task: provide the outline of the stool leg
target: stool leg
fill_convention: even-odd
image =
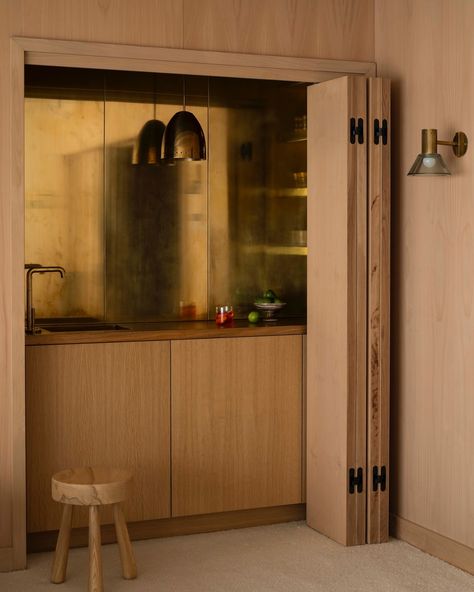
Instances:
[[[51,582],[59,584],[65,581],[67,567],[72,519],[73,506],[69,504],[64,504],[63,509],[61,522],[51,573]]]
[[[89,588],[89,592],[103,592],[103,577],[102,570],[101,547],[101,534],[100,527],[99,506],[90,506],[89,509]]]
[[[122,510],[119,504],[114,504],[114,517],[117,540],[119,547],[122,566],[122,574],[125,579],[133,579],[137,577],[137,570],[134,556],[130,541],[127,527]]]

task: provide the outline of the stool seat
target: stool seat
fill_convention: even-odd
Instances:
[[[55,501],[62,503],[80,506],[103,505],[118,503],[126,500],[130,495],[132,480],[132,473],[126,470],[112,468],[94,467],[83,467],[63,470],[53,475],[52,480],[52,496]]]
[[[126,500],[130,494],[133,475],[130,471],[114,468],[88,467],[61,470],[52,476],[52,496],[54,500],[63,504],[63,512],[51,574],[51,582],[56,583],[64,582],[66,575],[73,511],[74,506],[89,506],[89,592],[103,592],[103,581],[101,551],[101,536],[99,512],[99,506],[112,504],[115,526],[122,566],[122,574],[125,579],[134,579],[138,574],[126,524],[120,503]]]

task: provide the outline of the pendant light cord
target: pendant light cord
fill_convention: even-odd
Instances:
[[[156,120],[156,79],[157,75],[155,72],[153,75],[153,119]]]
[[[183,111],[187,110],[186,109],[186,79],[184,75],[183,77]]]

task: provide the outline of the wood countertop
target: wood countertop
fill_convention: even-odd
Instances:
[[[25,336],[25,342],[26,346],[95,343],[174,340],[187,339],[206,339],[213,338],[291,335],[306,334],[306,319],[289,318],[265,323],[251,324],[244,320],[236,320],[229,326],[218,327],[214,321],[194,321],[143,323],[120,323],[124,330],[77,331],[53,332],[44,331],[39,334]]]

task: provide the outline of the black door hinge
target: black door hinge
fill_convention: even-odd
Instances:
[[[350,140],[351,144],[355,144],[356,140],[356,136],[358,139],[358,143],[363,145],[364,139],[363,122],[363,118],[358,118],[356,126],[356,118],[350,118]]]
[[[349,468],[349,493],[352,494],[357,490],[357,493],[361,493],[363,490],[363,470],[360,466],[357,471],[353,468]]]
[[[386,145],[388,140],[388,127],[387,120],[383,119],[381,126],[379,119],[374,119],[374,144],[378,145],[381,137],[383,145]]]
[[[379,470],[377,466],[373,466],[373,492],[377,491],[379,486],[381,491],[386,491],[386,467],[382,466],[379,474]]]

